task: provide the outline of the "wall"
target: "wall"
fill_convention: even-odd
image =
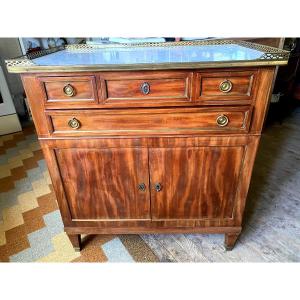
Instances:
[[[19,116],[24,116],[25,112],[24,106],[22,102],[23,97],[22,96],[24,91],[21,80],[19,74],[12,74],[8,73],[4,61],[5,59],[17,57],[22,55],[22,53],[18,38],[0,38],[0,63],[3,69],[8,85],[10,91],[15,105],[16,110]]]

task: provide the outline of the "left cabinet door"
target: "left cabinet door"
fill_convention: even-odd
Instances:
[[[116,220],[137,219],[150,219],[150,197],[148,187],[149,180],[148,165],[148,152],[146,148],[106,148],[102,149],[86,148],[66,148],[55,150],[63,185],[73,220],[103,220],[112,219]]]

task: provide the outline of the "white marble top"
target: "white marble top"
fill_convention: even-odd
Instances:
[[[92,49],[88,51],[84,50],[70,50],[66,49],[31,60],[34,64],[42,66],[64,66],[87,65],[122,65],[145,64],[193,63],[210,62],[245,61],[259,60],[264,52],[233,44],[225,45],[208,45],[204,46],[200,45],[190,46],[151,47],[120,47],[98,48]]]

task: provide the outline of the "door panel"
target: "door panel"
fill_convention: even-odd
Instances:
[[[62,180],[73,220],[74,219],[148,219],[150,216],[150,203],[148,185],[149,180],[148,169],[148,154],[147,149],[141,148],[115,148],[105,149],[74,148],[70,149],[55,149]],[[137,189],[140,183],[146,184],[146,190],[144,191]]]
[[[237,188],[244,150],[244,146],[224,147],[216,146],[212,147],[167,148],[149,149],[150,176],[151,186],[151,210],[153,219],[200,219],[204,218],[208,219],[231,218],[233,213]],[[160,183],[161,187],[160,191],[155,191],[155,184]]]

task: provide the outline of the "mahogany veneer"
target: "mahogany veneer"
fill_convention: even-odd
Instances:
[[[265,67],[168,71],[143,71],[35,73],[22,74],[22,79],[32,111],[34,121],[47,163],[67,233],[76,248],[80,247],[80,234],[110,233],[108,234],[174,232],[224,233],[227,250],[232,248],[241,232],[242,219],[253,166],[268,102],[269,94],[275,67]],[[230,84],[227,91],[220,90],[220,85],[229,79]],[[71,96],[66,95],[65,86],[71,86]]]

